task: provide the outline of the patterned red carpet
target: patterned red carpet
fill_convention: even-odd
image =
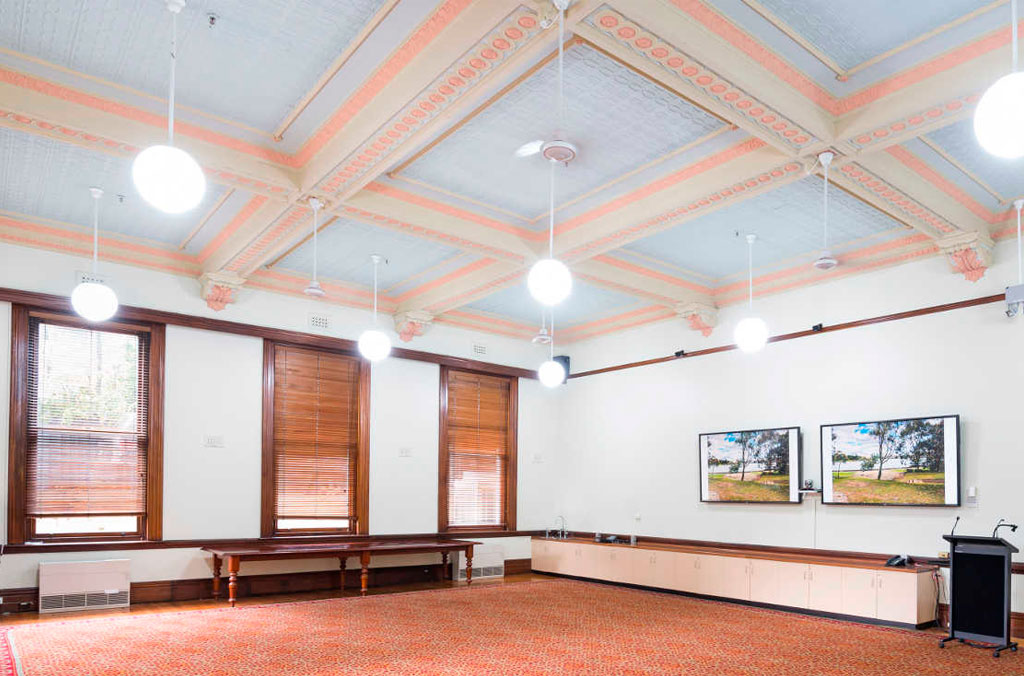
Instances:
[[[142,676],[182,674],[212,676],[368,674],[703,674],[719,676],[747,674],[968,676],[1024,673],[1024,656],[1012,653],[995,660],[990,652],[959,646],[938,650],[935,634],[873,627],[669,595],[566,580],[556,580],[272,605],[74,620],[17,626],[6,634],[15,660],[0,659],[0,669],[14,661],[23,676],[120,675]]]

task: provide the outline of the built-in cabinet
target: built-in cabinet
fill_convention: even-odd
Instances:
[[[590,543],[585,541],[534,538],[532,550],[532,569],[539,571],[787,607],[868,618],[898,624],[921,625],[935,620],[936,590],[931,570],[923,569],[888,569],[871,564],[831,563],[814,563],[730,554],[717,554],[668,548]]]

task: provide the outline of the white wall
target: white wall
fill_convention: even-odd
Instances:
[[[167,327],[166,354],[164,494],[164,539],[254,538],[259,536],[262,397],[262,339],[174,326]],[[393,358],[371,367],[370,533],[436,533],[439,378],[438,365]],[[198,284],[193,280],[107,263],[102,267],[125,304],[304,331],[309,310],[331,314],[335,336],[354,338],[369,323],[369,313],[272,293],[244,290],[238,302],[220,313],[213,312],[198,298]],[[554,500],[550,473],[543,470],[557,448],[546,430],[553,419],[545,413],[559,396],[532,381],[520,383],[520,448],[518,528],[542,528],[551,518]],[[85,259],[0,244],[0,286],[66,295],[75,284],[74,271],[89,266]],[[487,344],[489,361],[531,368],[542,356],[529,343],[439,326],[410,345],[418,349],[472,358],[473,343]],[[132,578],[137,581],[193,578],[210,575],[209,558],[197,549],[102,552],[104,558],[123,557],[132,559]],[[0,588],[35,586],[38,561],[97,559],[96,553],[6,554],[0,561]],[[0,303],[0,454],[6,458],[10,364],[10,304]],[[337,560],[284,562],[245,563],[242,573],[337,569]],[[487,542],[504,547],[506,558],[528,558],[530,553],[529,538],[495,538]],[[383,557],[374,565],[399,565],[434,562],[438,556]],[[223,436],[224,448],[204,448],[203,437],[208,435]],[[0,462],[0,492],[6,493],[6,462]],[[6,496],[0,496],[0,518],[6,506]]]
[[[1000,303],[771,344],[754,356],[734,351],[571,380],[562,406],[564,447],[558,458],[563,511],[573,529],[731,542],[934,556],[947,548],[941,537],[961,514],[960,533],[989,534],[1000,516],[1024,525],[1024,508],[1020,496],[1024,465],[1022,389],[1024,385],[1024,319],[1008,320]],[[815,498],[798,505],[707,504],[699,502],[697,437],[702,432],[797,425],[803,429],[803,475],[820,487],[819,424],[955,413],[961,414],[962,497],[970,485],[978,488],[978,506],[926,508],[823,505]],[[1015,265],[1001,264],[975,285],[951,274],[943,261],[937,258],[760,300],[755,308],[777,334],[827,324],[997,293],[1016,278]],[[723,311],[722,323],[708,340],[683,327],[682,322],[668,322],[581,344],[572,351],[574,371],[728,343],[742,308]],[[1004,536],[1024,550],[1024,533],[1003,532]],[[1012,260],[1012,250],[1000,247],[998,260]],[[1024,609],[1024,592],[1016,605]]]

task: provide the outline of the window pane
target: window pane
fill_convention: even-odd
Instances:
[[[347,529],[349,526],[349,519],[317,519],[285,518],[277,520],[277,528],[280,530],[301,530],[324,529]]]
[[[134,533],[139,531],[139,520],[137,516],[99,516],[97,517],[56,517],[36,518],[35,523],[35,533],[42,535],[85,534],[99,534],[106,533],[111,534]]]
[[[139,374],[138,369],[139,339],[138,335],[106,332],[41,323],[39,329],[37,421],[40,427],[135,432],[138,425]]]

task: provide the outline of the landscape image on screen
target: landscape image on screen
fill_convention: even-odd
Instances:
[[[958,478],[958,416],[939,417],[822,426],[821,433],[823,501],[829,503],[852,504],[926,505],[959,505]]]
[[[701,500],[707,502],[799,502],[799,428],[772,429],[705,434],[699,436],[701,470]]]

